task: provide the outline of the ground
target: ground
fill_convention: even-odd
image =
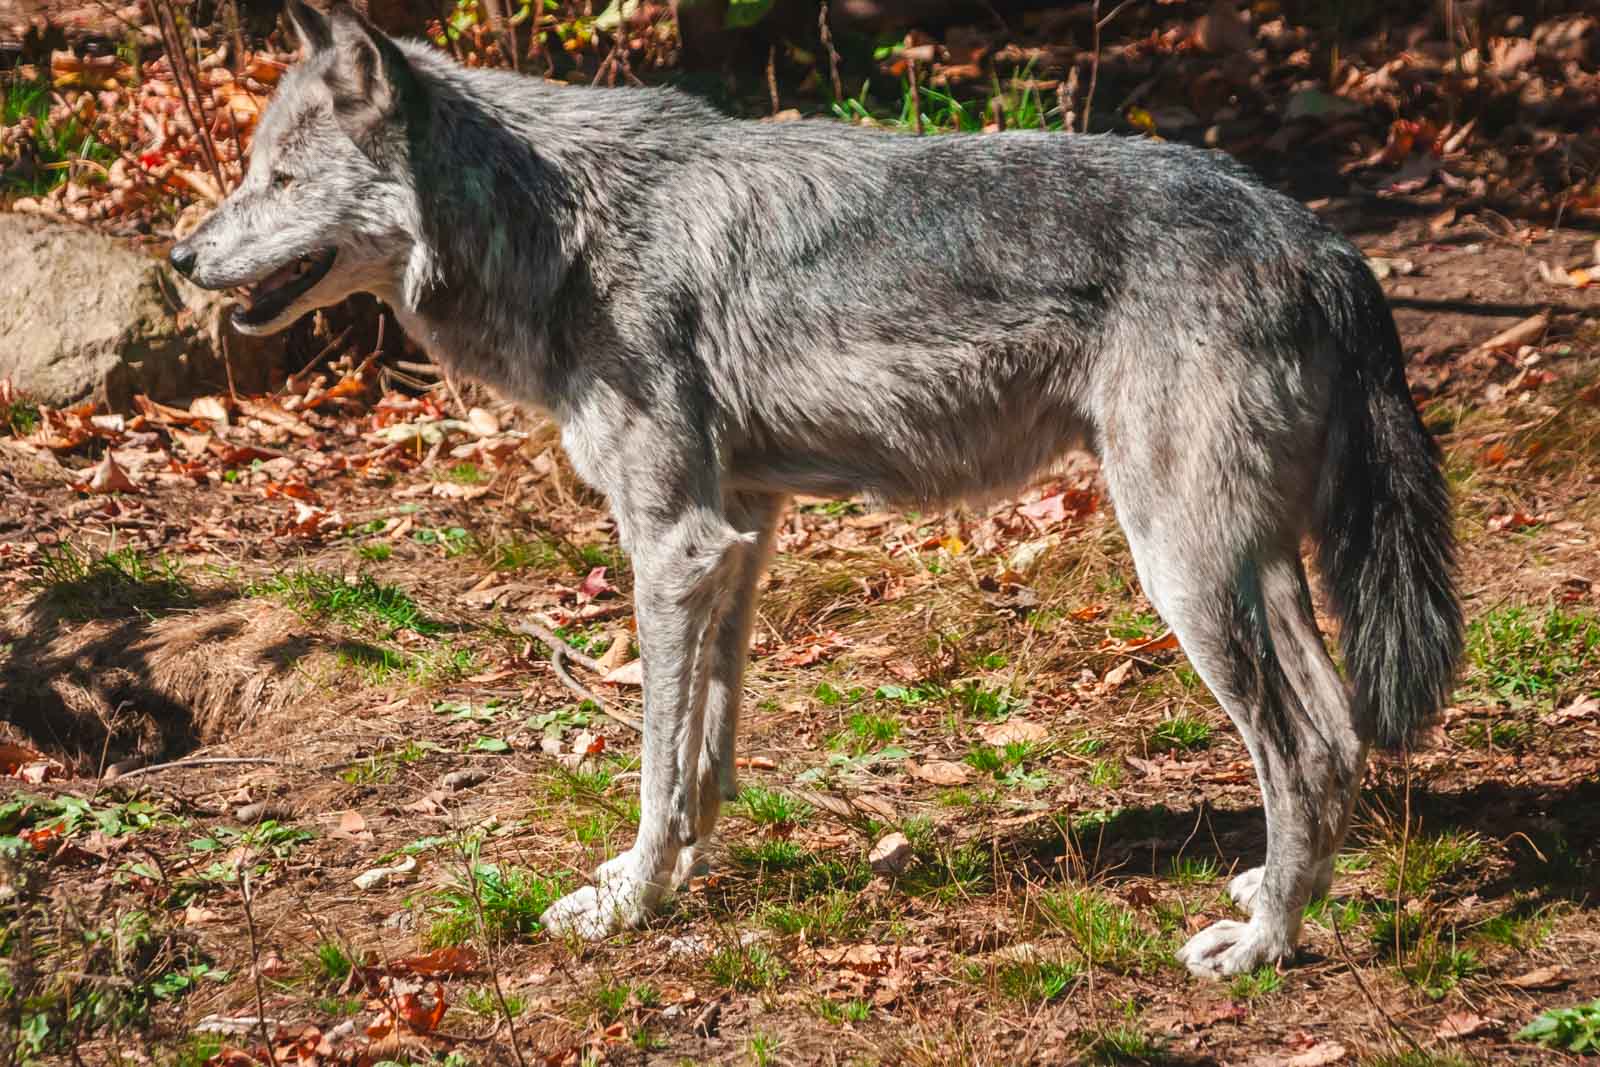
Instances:
[[[1470,652],[1454,701],[1412,754],[1375,760],[1330,899],[1312,904],[1295,965],[1217,984],[1188,976],[1172,953],[1193,930],[1232,916],[1226,881],[1263,857],[1261,802],[1243,746],[1143,598],[1091,461],[1075,456],[1021,498],[986,510],[901,516],[851,502],[797,501],[763,592],[740,751],[742,783],[708,867],[651,927],[594,945],[546,937],[536,923],[543,906],[629,842],[636,814],[638,735],[566,686],[520,622],[537,619],[620,675],[617,685],[569,665],[622,718],[637,714],[627,570],[603,506],[565,467],[552,429],[476,393],[386,391],[358,353],[296,376],[276,398],[206,398],[183,410],[148,404],[138,418],[46,411],[0,396],[0,703],[8,721],[0,844],[12,1057],[130,1063],[264,1063],[263,1013],[278,1062],[633,1063],[1549,1063],[1564,1056],[1516,1035],[1540,1015],[1600,998],[1600,634],[1595,571],[1600,530],[1600,297],[1545,282],[1537,265],[1593,261],[1592,233],[1425,212],[1364,227],[1359,203],[1315,201],[1373,255],[1397,311],[1416,392],[1455,486]]]

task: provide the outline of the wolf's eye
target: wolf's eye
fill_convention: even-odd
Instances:
[[[282,190],[290,187],[294,182],[294,177],[287,173],[279,171],[272,173],[271,182],[274,188]]]

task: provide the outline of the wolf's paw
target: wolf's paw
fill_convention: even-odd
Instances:
[[[1177,958],[1195,975],[1208,978],[1220,978],[1249,972],[1266,963],[1276,963],[1292,954],[1293,946],[1280,944],[1253,924],[1225,920],[1218,922],[1196,934],[1177,952]]]
[[[595,885],[583,887],[557,900],[540,917],[541,924],[553,935],[575,934],[585,940],[601,940],[621,931],[641,925],[648,918],[661,894],[661,887],[638,874],[631,852],[626,852],[600,866],[596,872]]]
[[[679,854],[671,881],[671,889],[676,890],[685,889],[692,878],[706,875],[710,869],[709,863],[698,846],[686,846]]]
[[[1252,913],[1262,884],[1265,872],[1265,866],[1259,866],[1248,870],[1232,879],[1228,886],[1228,893],[1234,904],[1247,914]]]

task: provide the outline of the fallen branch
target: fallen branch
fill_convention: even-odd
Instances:
[[[597,660],[574,649],[551,630],[529,619],[512,628],[515,632],[536,638],[551,649],[549,661],[559,680],[569,689],[585,700],[593,703],[603,715],[637,732],[643,733],[643,724],[610,709],[605,701],[574,678],[566,668],[566,661],[570,660],[598,675],[604,675],[607,671]]]
[[[117,775],[112,781],[120,781],[149,774],[170,770],[202,766],[233,765],[261,765],[294,766],[286,761],[278,759],[262,757],[200,757],[147,766],[130,770]]]

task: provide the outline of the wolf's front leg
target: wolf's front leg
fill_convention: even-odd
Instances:
[[[640,827],[633,847],[599,867],[593,884],[556,901],[540,918],[552,933],[574,932],[587,939],[599,939],[646,921],[671,885],[680,852],[695,843],[700,819],[700,762],[704,739],[706,699],[715,634],[739,583],[743,564],[756,537],[736,531],[716,508],[692,508],[668,524],[651,523],[635,515],[624,521],[634,546],[635,606],[643,662],[644,714]]]

